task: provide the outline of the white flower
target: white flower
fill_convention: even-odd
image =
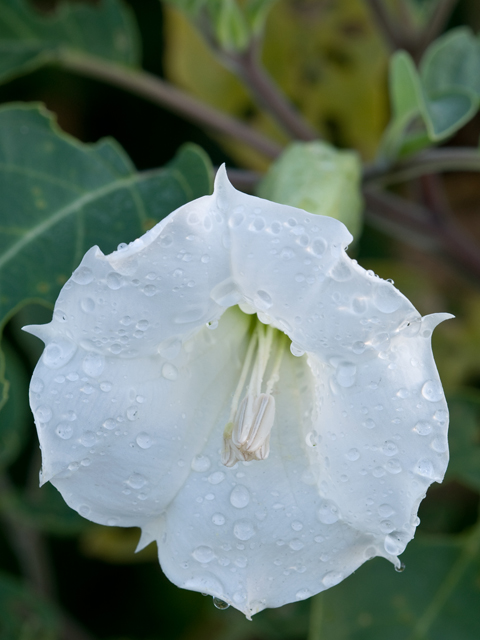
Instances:
[[[43,453],[42,482],[52,481],[72,508],[93,521],[108,525],[142,527],[140,548],[156,539],[162,568],[174,584],[218,597],[250,616],[266,607],[276,607],[334,586],[372,556],[383,556],[399,567],[398,556],[415,533],[418,505],[432,481],[441,481],[447,465],[447,408],[431,350],[431,332],[448,314],[422,317],[393,285],[364,270],[344,253],[351,236],[339,221],[238,193],[220,170],[214,193],[181,207],[135,242],[107,256],[92,247],[61,292],[50,325],[27,328],[47,343],[30,385],[31,401]]]

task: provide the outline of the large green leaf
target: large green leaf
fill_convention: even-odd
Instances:
[[[67,280],[87,249],[98,244],[105,253],[112,252],[120,242],[128,242],[139,236],[170,212],[192,199],[207,192],[211,169],[205,154],[190,145],[170,167],[141,174],[136,172],[130,160],[115,141],[104,139],[93,145],[82,144],[61,132],[50,115],[39,106],[16,106],[0,109],[0,191],[2,195],[0,226],[0,324],[20,304],[28,298],[53,303],[63,283]]]
[[[60,637],[60,622],[58,612],[41,598],[26,587],[18,580],[5,573],[0,573],[0,639],[5,640],[55,640]]]
[[[65,48],[127,65],[136,65],[139,61],[139,41],[135,22],[129,10],[117,0],[103,0],[95,5],[76,3],[62,3],[52,15],[41,14],[26,0],[0,0],[0,83],[39,67],[55,60],[60,50]]]
[[[473,532],[458,538],[444,539],[415,539],[402,556],[407,569],[400,575],[395,572],[390,564],[381,559],[372,560],[339,585],[317,596],[314,602],[311,638],[329,638],[341,640],[477,640],[480,636],[480,618],[478,614],[480,562],[480,530],[478,526]]]

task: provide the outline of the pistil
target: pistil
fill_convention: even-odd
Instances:
[[[237,461],[262,460],[268,458],[270,447],[270,435],[275,416],[275,402],[272,392],[279,379],[279,372],[287,338],[284,334],[270,326],[265,327],[258,320],[249,343],[239,380],[232,401],[229,421],[225,427],[223,440],[222,463],[226,466],[233,466]],[[275,354],[272,368],[264,391],[262,391],[263,380],[274,349]],[[239,401],[250,371],[250,379],[246,389],[244,398]]]

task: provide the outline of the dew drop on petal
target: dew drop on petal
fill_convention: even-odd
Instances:
[[[414,431],[420,435],[424,436],[430,434],[432,430],[432,424],[427,421],[418,421],[414,427]]]
[[[237,485],[233,490],[230,495],[230,503],[236,508],[240,509],[245,507],[249,504],[250,500],[250,496],[249,492],[247,488],[241,485]]]
[[[97,437],[95,433],[93,431],[87,430],[89,431],[86,431],[80,436],[79,441],[82,445],[88,448],[94,446],[97,441]]]
[[[434,473],[434,469],[433,465],[431,461],[427,459],[422,459],[417,462],[414,471],[419,475],[433,480],[435,474]]]
[[[209,469],[211,465],[211,461],[207,456],[203,455],[196,455],[192,460],[191,467],[193,471],[200,472],[204,472]]]
[[[360,457],[360,453],[357,448],[352,448],[345,454],[348,460],[353,461],[355,461],[359,459]]]
[[[76,350],[76,345],[73,343],[65,339],[61,339],[56,342],[52,342],[47,345],[43,353],[42,360],[47,367],[55,369],[61,367],[69,362],[73,356]]]
[[[442,387],[439,381],[428,380],[423,386],[422,389],[422,394],[424,398],[430,402],[436,402],[442,400],[444,396]]]
[[[343,578],[343,574],[339,572],[335,571],[331,571],[326,573],[322,580],[323,585],[327,588],[333,587],[341,582]]]
[[[148,433],[144,432],[141,433],[136,436],[136,442],[138,446],[142,449],[149,449],[152,445],[152,440]]]
[[[243,541],[249,540],[251,538],[255,535],[255,528],[253,523],[247,520],[238,520],[234,525],[233,532],[235,537],[240,540]]]
[[[258,290],[254,298],[254,303],[256,307],[262,311],[268,310],[272,305],[273,301],[271,297],[266,291],[262,290]]]
[[[133,473],[128,479],[125,483],[134,489],[139,489],[143,487],[147,484],[147,481],[145,477],[138,473]]]
[[[394,566],[395,570],[395,571],[400,573],[404,571],[406,567],[406,565],[402,562],[398,563],[400,564]]]
[[[88,353],[84,358],[82,364],[82,368],[85,373],[91,377],[96,377],[100,376],[104,369],[105,365],[105,359],[103,355],[96,353]]]
[[[93,299],[89,297],[88,297],[81,299],[80,305],[82,310],[86,313],[92,313],[95,309],[95,303]]]
[[[211,547],[205,545],[201,545],[196,548],[192,553],[193,558],[201,563],[208,563],[214,559],[215,555]]]
[[[373,301],[376,308],[380,311],[386,314],[392,313],[398,309],[402,302],[402,297],[396,289],[390,284],[381,282],[375,287]]]
[[[220,526],[224,524],[226,520],[224,515],[219,513],[215,513],[214,515],[213,513],[212,520],[213,524]]]
[[[222,482],[225,478],[225,473],[221,472],[222,471],[218,471],[213,473],[208,477],[208,479],[209,483],[215,485],[216,485]]]
[[[177,379],[178,375],[178,371],[176,367],[172,364],[170,363],[165,363],[162,368],[162,376],[166,379],[171,381],[175,381]]]
[[[86,285],[92,282],[94,278],[94,275],[91,269],[87,267],[80,267],[76,269],[72,275],[72,280],[78,284],[82,285]]]
[[[332,524],[338,521],[339,517],[338,508],[333,502],[328,501],[324,501],[319,508],[317,512],[318,519],[325,524]]]
[[[44,390],[44,385],[43,381],[37,378],[32,378],[30,386],[30,390],[34,393],[40,393]]]
[[[299,590],[298,590],[295,595],[295,596],[297,600],[303,600],[308,598],[311,597],[312,593],[309,589],[304,588]]]
[[[120,289],[123,283],[123,279],[120,274],[119,274],[115,272],[110,272],[107,276],[106,280],[107,284],[107,285],[111,290],[115,290]]]
[[[226,602],[217,597],[213,597],[213,603],[216,608],[220,610],[224,610],[228,609],[230,605]]]
[[[70,425],[64,423],[60,423],[57,427],[55,433],[62,439],[66,440],[72,437],[73,433],[73,427]]]
[[[53,414],[51,408],[45,405],[40,405],[35,411],[35,417],[37,421],[41,423],[45,423],[49,422],[52,417]]]

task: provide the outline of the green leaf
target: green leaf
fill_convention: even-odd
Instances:
[[[419,538],[410,543],[402,557],[407,569],[401,574],[395,573],[391,564],[382,559],[373,559],[339,585],[322,593],[313,600],[313,615],[310,638],[334,638],[338,640],[433,640],[477,640],[480,636],[480,618],[478,614],[480,561],[480,530],[478,526],[469,535],[456,538],[438,539]]]
[[[209,0],[208,6],[217,39],[221,47],[227,51],[241,51],[245,49],[250,39],[250,32],[244,15],[242,11],[235,0]]]
[[[141,235],[169,213],[200,194],[210,182],[211,171],[205,154],[191,145],[171,167],[137,174],[128,157],[115,141],[106,139],[92,145],[82,144],[61,132],[50,115],[38,106],[16,106],[0,109],[0,190],[2,194],[2,217],[0,231],[0,323],[27,299],[53,303],[60,289],[76,267],[87,249],[96,244],[106,253],[115,249],[120,242],[128,242]]]
[[[4,82],[55,60],[62,49],[83,53],[126,65],[138,65],[140,56],[137,28],[131,11],[117,0],[102,0],[99,4],[61,3],[54,14],[41,14],[26,0],[0,0],[0,82]]]
[[[55,640],[60,637],[60,619],[57,611],[37,594],[29,589],[17,579],[5,573],[0,573],[0,639],[5,640]]]
[[[420,73],[423,85],[427,94],[432,98],[436,96],[450,92],[455,89],[463,89],[480,97],[480,43],[469,28],[461,27],[450,31],[433,42],[428,49],[422,59],[420,67]]]
[[[450,453],[451,457],[446,478],[459,480],[476,491],[480,491],[480,393],[473,393],[465,394],[449,399],[450,422],[449,435]]]
[[[8,383],[4,384],[4,401],[0,413],[0,468],[5,467],[15,460],[27,437],[27,425],[33,423],[28,407],[28,376],[22,361],[18,355],[5,339],[2,342],[2,353],[0,353],[0,361],[5,369]]]
[[[419,112],[423,101],[422,88],[414,62],[410,54],[405,51],[398,51],[392,56],[390,64],[390,77],[389,77],[393,116],[395,120],[410,118]]]
[[[210,194],[213,190],[213,172],[211,163],[207,154],[200,148],[194,144],[190,143],[185,143],[179,150],[176,156],[167,166],[172,170],[177,170],[179,177],[184,179],[184,185],[189,201],[205,195]]]
[[[434,141],[440,141],[450,136],[472,118],[476,113],[478,106],[478,101],[474,94],[465,90],[453,90],[441,96],[431,97],[426,100],[423,112],[422,111],[430,138]]]
[[[297,207],[313,213],[333,217],[344,223],[356,239],[361,233],[363,204],[360,189],[361,164],[358,155],[352,151],[340,151],[325,142],[315,141],[308,143],[298,142],[290,144],[280,157],[271,166],[258,187],[258,195],[272,201]]]
[[[261,34],[264,28],[265,22],[269,12],[277,0],[247,0],[244,5],[244,9],[247,21],[252,31],[257,35]]]

